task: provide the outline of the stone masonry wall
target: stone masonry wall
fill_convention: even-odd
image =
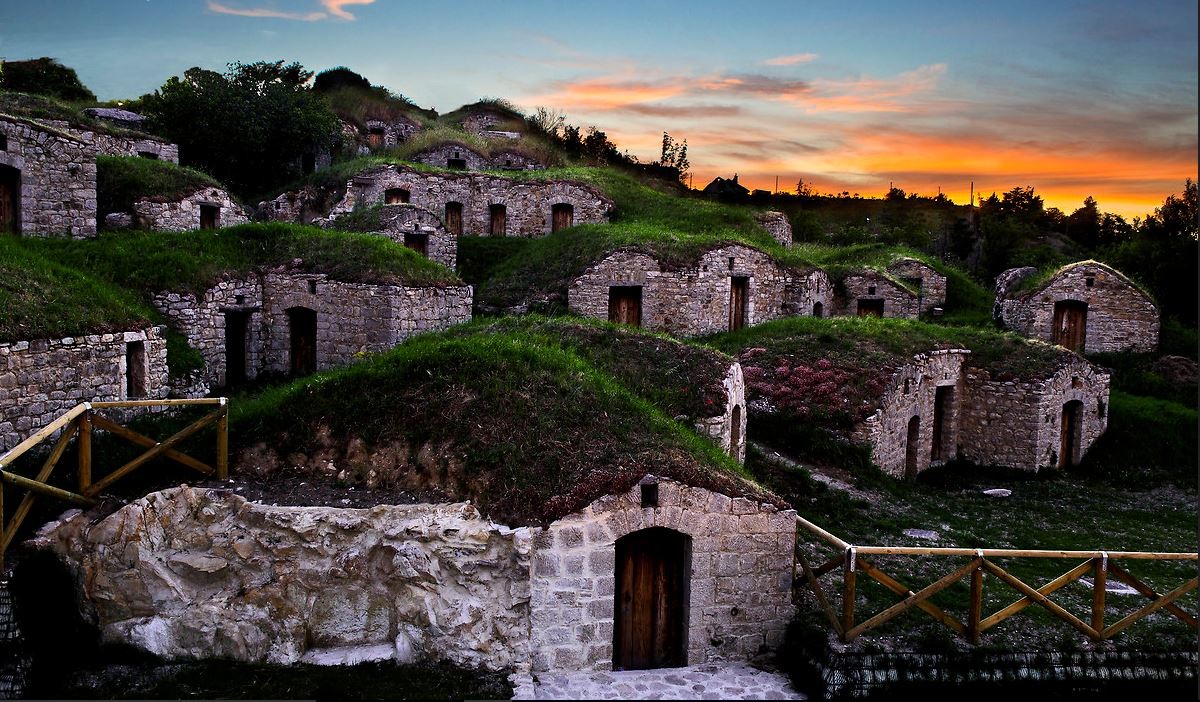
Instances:
[[[508,120],[508,116],[488,110],[482,110],[466,115],[462,120],[462,126],[464,130],[470,133],[481,135],[492,127]]]
[[[506,205],[506,236],[538,237],[550,233],[552,226],[552,206],[559,203],[572,204],[575,224],[606,222],[613,207],[612,201],[588,185],[566,181],[517,181],[497,175],[473,173],[436,173],[420,172],[400,166],[386,166],[365,171],[347,184],[346,195],[331,209],[330,218],[352,211],[356,206],[383,204],[385,190],[402,187],[410,192],[410,203],[423,207],[438,215],[444,215],[447,203],[454,202],[463,205],[463,234],[468,235],[487,235],[490,227],[490,204]]]
[[[490,167],[488,159],[482,154],[460,144],[449,143],[437,146],[417,153],[411,156],[410,161],[448,169],[450,159],[463,159],[466,163],[466,171],[477,171],[484,170]]]
[[[238,312],[248,314],[246,334],[246,371],[248,379],[254,379],[263,365],[262,357],[266,331],[263,324],[263,286],[260,276],[253,275],[243,278],[229,277],[215,284],[198,297],[194,294],[167,291],[156,294],[152,300],[152,305],[169,320],[172,327],[187,337],[189,345],[199,351],[204,360],[203,379],[213,386],[226,386],[225,312]]]
[[[916,296],[890,280],[884,274],[871,270],[865,270],[860,273],[847,275],[842,282],[843,293],[837,296],[837,314],[855,316],[857,312],[859,299],[884,300],[883,316],[914,319],[918,318],[919,314]]]
[[[946,302],[946,295],[947,279],[930,266],[916,259],[907,258],[896,261],[887,267],[887,271],[896,278],[916,280],[920,291],[920,311],[924,312],[936,307],[944,307]]]
[[[97,228],[96,155],[95,147],[62,131],[27,120],[0,117],[0,132],[6,145],[0,152],[0,169],[7,167],[19,171],[20,191],[18,212],[19,232],[23,236],[86,238],[95,237]]]
[[[962,403],[961,433],[970,440],[960,441],[961,457],[979,464],[1004,466],[1036,471],[1041,468],[1057,466],[1062,426],[1062,408],[1068,401],[1082,401],[1082,419],[1077,458],[1106,430],[1110,384],[1110,374],[1082,359],[1076,359],[1049,378],[1032,381],[1009,381],[994,379],[983,369],[970,368],[966,369],[966,395]]]
[[[204,188],[182,199],[162,202],[152,199],[142,199],[134,202],[134,213],[139,227],[160,231],[184,231],[200,229],[201,220],[201,205],[212,205],[220,208],[217,227],[228,227],[249,222],[249,214],[224,189],[214,188]]]
[[[164,327],[151,327],[141,330],[60,338],[0,343],[0,452],[6,451],[81,402],[166,398],[168,394],[165,331]],[[127,393],[127,344],[144,343],[144,392],[131,399]]]
[[[766,211],[755,214],[755,218],[758,223],[771,234],[774,239],[784,247],[790,247],[793,242],[793,234],[791,226],[785,213],[774,211]]]
[[[521,151],[510,150],[494,153],[489,162],[488,168],[495,170],[538,170],[545,169],[545,165],[534,157]]]
[[[1032,271],[1017,269],[1004,272],[997,280],[996,311],[998,317],[1006,327],[1026,336],[1049,341],[1053,340],[1054,306],[1058,301],[1071,300],[1087,303],[1085,339],[1085,353],[1111,351],[1152,351],[1157,348],[1160,327],[1159,312],[1153,301],[1124,276],[1108,266],[1094,262],[1082,262],[1066,268],[1038,290],[1018,295],[1009,294],[1009,289]]]
[[[744,378],[740,363],[734,362],[729,367],[723,383],[726,394],[725,408],[722,414],[698,420],[695,424],[696,430],[701,434],[710,438],[739,463],[744,463],[746,447],[746,427],[747,419]],[[737,437],[736,444],[734,440],[735,432]]]
[[[642,286],[642,327],[679,336],[696,336],[728,330],[730,321],[730,294],[732,277],[749,277],[746,320],[748,326],[783,317],[812,314],[812,301],[822,299],[820,289],[829,289],[824,272],[798,271],[781,266],[765,253],[741,245],[732,245],[711,250],[703,255],[696,266],[680,270],[665,270],[652,256],[632,251],[616,251],[590,268],[571,284],[568,294],[568,307],[574,314],[608,320],[610,286]]]
[[[448,232],[439,217],[425,208],[409,204],[383,205],[380,218],[383,229],[380,233],[399,244],[405,245],[405,234],[419,234],[427,237],[426,257],[452,270],[456,268],[458,239]]]
[[[150,494],[97,521],[74,509],[42,529],[31,545],[55,553],[75,573],[85,614],[98,624],[104,641],[121,642],[166,658],[219,658],[279,664],[443,660],[462,666],[499,670],[528,666],[530,529],[510,529],[483,519],[471,504],[383,505],[368,509],[270,506],[248,502],[231,491],[182,487]]]
[[[627,534],[653,527],[664,527],[687,535],[691,541],[690,599],[687,614],[687,665],[730,660],[745,660],[778,647],[794,611],[791,594],[795,541],[795,511],[777,511],[776,507],[648,476],[642,482],[658,482],[658,507],[641,507],[640,485],[623,494],[606,496],[556,522],[534,536],[530,613],[530,645],[532,670],[612,670],[613,651],[616,541]]]
[[[141,137],[121,136],[97,132],[85,131],[77,133],[80,138],[94,145],[99,154],[110,156],[127,156],[136,157],[146,153],[153,154],[160,160],[178,164],[179,160],[178,145],[145,135]]]
[[[393,148],[398,144],[405,141],[413,134],[421,129],[420,123],[404,117],[398,117],[390,121],[378,120],[367,120],[366,125],[368,131],[375,129],[383,130],[384,137],[381,148]]]
[[[932,466],[934,411],[937,387],[954,387],[952,399],[943,420],[941,443],[941,461],[955,459],[960,438],[959,426],[965,387],[963,369],[970,350],[933,350],[927,354],[920,354],[894,374],[882,400],[881,408],[857,427],[855,439],[871,444],[873,462],[885,472],[898,478],[906,477],[909,421],[914,417],[919,418],[918,442],[916,468],[918,473]],[[971,441],[966,436],[961,441]]]

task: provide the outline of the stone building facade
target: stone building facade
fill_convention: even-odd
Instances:
[[[545,169],[546,165],[530,154],[520,150],[512,149],[506,149],[493,152],[487,168],[494,170],[540,170]]]
[[[530,594],[531,670],[612,670],[620,662],[615,660],[615,601],[622,586],[616,574],[624,539],[655,529],[682,552],[686,584],[682,613],[684,628],[682,665],[748,659],[778,647],[794,614],[791,597],[796,531],[795,513],[742,497],[732,497],[649,475],[627,493],[605,496],[534,535]],[[654,500],[648,506],[644,486],[653,486]]]
[[[168,393],[165,327],[148,327],[124,332],[84,335],[54,339],[41,339],[0,343],[0,452],[8,450],[79,403],[84,402],[166,398]]]
[[[409,204],[418,205],[440,215],[448,231],[456,235],[479,235],[539,237],[562,227],[577,224],[606,222],[614,206],[611,200],[589,185],[568,181],[519,181],[495,175],[474,173],[436,173],[422,172],[401,166],[389,165],[366,170],[349,182],[345,194],[330,211],[331,219],[362,206],[385,204],[389,192],[407,192]]]
[[[367,119],[367,145],[373,149],[389,149],[405,141],[414,134],[422,130],[420,123],[404,115],[387,120],[377,119]]]
[[[179,164],[179,150],[177,145],[148,135],[119,135],[100,132],[83,131],[75,133],[83,140],[93,144],[100,155],[142,157]]]
[[[392,204],[381,207],[380,218],[381,229],[378,233],[383,234],[396,243],[403,245],[452,270],[456,268],[458,239],[447,231],[440,218],[425,208],[410,204]]]
[[[456,143],[445,143],[419,152],[411,156],[409,160],[427,165],[456,170],[478,171],[490,168],[490,160],[484,155],[465,145]]]
[[[740,463],[744,463],[746,448],[746,428],[747,418],[744,379],[741,364],[733,361],[728,368],[723,384],[726,396],[724,409],[721,414],[698,420],[695,424],[696,430],[701,434],[710,438],[727,453]]]
[[[767,211],[756,213],[755,220],[761,226],[781,245],[789,248],[793,242],[793,232],[786,214],[776,211]]]
[[[479,108],[466,115],[462,120],[462,126],[465,131],[478,135],[483,135],[497,125],[511,120],[512,116],[505,113],[484,108]]]
[[[1037,288],[1029,291],[1018,291],[1020,283],[1037,272],[1034,268],[1011,269],[1000,274],[996,281],[994,315],[1004,326],[1022,335],[1059,344],[1080,352],[1130,351],[1147,352],[1157,348],[1160,326],[1159,312],[1153,300],[1124,275],[1107,265],[1094,261],[1085,261],[1066,266]]]
[[[930,311],[935,308],[944,308],[946,301],[947,278],[939,273],[931,266],[917,259],[909,258],[902,258],[888,265],[886,271],[897,279],[905,281],[918,290],[918,307],[921,313]]]
[[[911,478],[929,467],[957,458],[960,439],[960,427],[964,390],[964,365],[971,351],[961,349],[933,351],[915,356],[912,362],[899,369],[893,376],[882,399],[880,409],[856,427],[855,438],[871,445],[873,462],[890,476]]]
[[[625,249],[614,252],[589,268],[571,283],[568,293],[568,306],[571,312],[583,316],[631,324],[677,336],[697,336],[758,324],[783,317],[823,313],[830,303],[831,287],[827,276],[820,269],[800,270],[781,265],[765,253],[742,245],[728,245],[705,252],[694,265],[681,269],[668,268],[646,253]]]
[[[838,293],[836,297],[836,314],[852,316],[873,316],[918,319],[919,313],[918,296],[885,273],[869,269],[847,274],[838,285]]]
[[[228,277],[200,295],[165,291],[154,296],[153,303],[204,357],[206,378],[211,385],[223,386],[266,373],[281,374],[319,371],[351,363],[359,354],[385,351],[417,333],[440,330],[471,320],[471,286],[413,287],[351,283],[334,280],[323,274],[268,272],[255,275]]]
[[[159,198],[144,198],[134,202],[134,217],[138,227],[158,231],[184,231],[235,226],[249,222],[250,218],[246,210],[222,188],[205,187],[177,200],[163,200]]]
[[[1075,358],[1048,377],[1018,380],[993,379],[985,369],[965,368],[965,395],[962,405],[961,434],[969,439],[960,442],[959,451],[962,458],[981,464],[1015,467],[1035,471],[1045,468],[1065,468],[1078,463],[1091,445],[1106,430],[1110,387],[1110,374],[1081,358]]]
[[[32,120],[0,115],[0,232],[16,233],[24,236],[85,238],[94,237],[97,231],[96,147],[64,131]]]
[[[308,224],[325,217],[330,207],[330,197],[326,192],[313,186],[306,186],[299,190],[285,192],[271,200],[258,202],[254,218],[257,220],[290,222]]]

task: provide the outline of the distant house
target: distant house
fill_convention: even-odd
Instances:
[[[248,223],[250,217],[246,210],[228,192],[221,188],[207,186],[198,188],[187,194],[169,197],[150,197],[137,200],[133,206],[133,218],[139,228],[163,231],[185,231],[197,229],[213,229]]]
[[[703,193],[709,197],[728,202],[745,200],[749,195],[749,190],[738,183],[738,175],[735,173],[732,179],[726,179],[717,177],[703,188]]]
[[[1151,297],[1120,272],[1098,261],[1083,261],[1063,267],[1044,280],[1037,280],[1037,270],[1031,267],[1009,269],[996,278],[994,317],[1005,326],[1019,334],[1048,341],[1082,353],[1114,351],[1152,351],[1157,347],[1160,325],[1158,309]]]

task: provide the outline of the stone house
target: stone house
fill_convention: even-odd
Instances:
[[[32,120],[0,114],[0,233],[13,233],[25,236],[86,238],[96,236],[97,226],[96,149],[94,145],[61,129]]]
[[[418,163],[456,170],[476,171],[485,170],[490,167],[490,161],[487,156],[463,144],[451,142],[447,142],[416,153],[410,156],[409,160]]]
[[[485,106],[478,106],[472,108],[461,120],[462,128],[469,133],[480,135],[493,131],[494,127],[520,117],[516,113],[512,113],[506,110],[492,108]]]
[[[919,313],[929,312],[936,308],[944,308],[946,301],[947,278],[931,266],[917,259],[906,257],[901,257],[887,266],[886,271],[893,277],[905,282],[911,287],[917,290],[918,304]]]
[[[793,232],[786,214],[776,211],[763,211],[755,214],[755,219],[781,246],[790,247],[793,242]]]
[[[619,249],[592,265],[572,282],[568,291],[568,308],[575,314],[627,324],[684,337],[734,330],[787,316],[808,315],[822,316],[830,302],[831,286],[825,273],[818,269],[801,270],[780,264],[764,252],[738,243],[714,247],[703,253],[695,263],[682,267],[666,265],[652,255],[635,249]]]
[[[473,173],[434,173],[417,171],[404,166],[388,165],[365,170],[347,183],[345,195],[330,210],[331,219],[360,207],[397,202],[414,204],[441,215],[446,229],[456,236],[475,235],[537,237],[577,224],[606,222],[614,206],[612,200],[588,184],[559,180],[515,180],[496,175]]]
[[[471,286],[422,287],[341,282],[323,274],[266,271],[255,274],[228,277],[200,294],[166,291],[156,294],[151,302],[205,359],[205,378],[210,385],[226,386],[253,379],[262,373],[299,375],[349,364],[360,354],[388,350],[414,334],[445,329],[471,320]]]
[[[919,317],[919,295],[916,291],[887,273],[871,269],[862,270],[848,273],[836,285],[835,303],[837,315],[892,317],[915,319]]]
[[[421,124],[409,117],[401,115],[385,120],[372,119],[366,121],[367,139],[367,146],[373,150],[387,149],[392,148],[405,141],[415,133],[421,130]]]
[[[487,167],[493,170],[540,170],[545,169],[546,165],[531,154],[523,150],[517,149],[501,149],[493,152]]]
[[[698,433],[711,439],[726,453],[740,463],[744,464],[747,444],[746,436],[747,418],[744,377],[740,363],[733,362],[728,367],[722,383],[725,394],[725,400],[721,413],[710,417],[700,418],[695,421],[694,427]]]
[[[166,161],[177,165],[179,161],[179,150],[177,145],[149,135],[113,134],[101,132],[83,131],[78,133],[81,138],[95,145],[99,155],[116,156],[131,156]]]
[[[1152,298],[1124,275],[1109,266],[1096,261],[1083,261],[1063,267],[1046,280],[1026,289],[1024,284],[1034,279],[1038,271],[1032,267],[1009,269],[996,278],[994,316],[1004,326],[1022,335],[1055,343],[1081,353],[1116,351],[1148,352],[1157,349],[1160,325],[1159,312]]]
[[[165,327],[151,326],[146,328],[99,334],[85,334],[62,338],[0,342],[0,452],[8,450],[79,403],[86,402],[165,398],[169,392],[166,356]]]
[[[407,247],[452,270],[456,269],[458,239],[448,231],[438,216],[423,207],[404,202],[391,202],[382,206],[380,210],[378,230],[370,233],[382,234],[397,243]],[[337,227],[337,219],[329,222],[329,226]]]
[[[216,187],[206,186],[180,197],[169,199],[156,197],[139,199],[133,205],[135,223],[141,228],[162,231],[185,231],[199,229],[214,229],[247,223],[251,219],[245,209],[227,191]]]

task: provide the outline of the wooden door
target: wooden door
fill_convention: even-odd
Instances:
[[[565,203],[559,203],[552,206],[552,233],[573,226],[573,206]]]
[[[1082,410],[1082,401],[1074,400],[1064,404],[1061,415],[1059,460],[1058,467],[1064,469],[1074,465],[1078,462],[1080,425]]]
[[[627,324],[633,326],[641,326],[642,309],[642,288],[638,286],[610,286],[609,291],[609,321],[618,324]]]
[[[220,216],[220,207],[212,205],[200,205],[200,229],[215,229],[219,226]]]
[[[951,414],[951,405],[954,395],[954,386],[938,386],[935,391],[932,432],[932,449],[931,458],[935,461],[943,461],[943,445],[946,435],[945,423]]]
[[[913,416],[908,423],[905,456],[905,469],[904,474],[906,478],[915,478],[919,470],[918,458],[920,454],[920,417]]]
[[[857,309],[856,314],[861,317],[870,316],[882,317],[884,312],[884,299],[872,299],[862,298],[857,300]]]
[[[456,202],[448,202],[445,207],[445,224],[448,231],[455,236],[462,236],[463,232],[463,204]]]
[[[748,299],[749,277],[736,276],[731,278],[729,312],[729,331],[738,331],[746,325]]]
[[[687,664],[686,647],[690,565],[690,539],[686,535],[669,529],[657,527],[635,532],[619,539],[616,544],[616,581],[613,653],[613,670],[627,670],[683,666]]]
[[[313,309],[301,307],[287,309],[290,331],[290,347],[291,353],[290,370],[293,375],[304,375],[316,371],[317,314]]]
[[[1055,303],[1052,342],[1071,350],[1082,353],[1085,349],[1086,333],[1087,303],[1073,300],[1065,300]]]
[[[0,234],[19,234],[20,178],[20,171],[14,168],[0,165]]]
[[[427,256],[428,246],[428,235],[421,233],[406,233],[404,236],[404,246],[413,250],[423,256]]]
[[[225,313],[225,353],[226,363],[225,386],[235,386],[247,380],[247,334],[249,313],[242,311],[230,311]]]
[[[506,207],[501,204],[494,204],[489,207],[490,216],[489,235],[499,237],[505,236],[506,232]]]
[[[376,128],[369,131],[367,136],[367,140],[369,148],[374,149],[380,148],[384,145],[385,137],[385,133],[383,129]]]

